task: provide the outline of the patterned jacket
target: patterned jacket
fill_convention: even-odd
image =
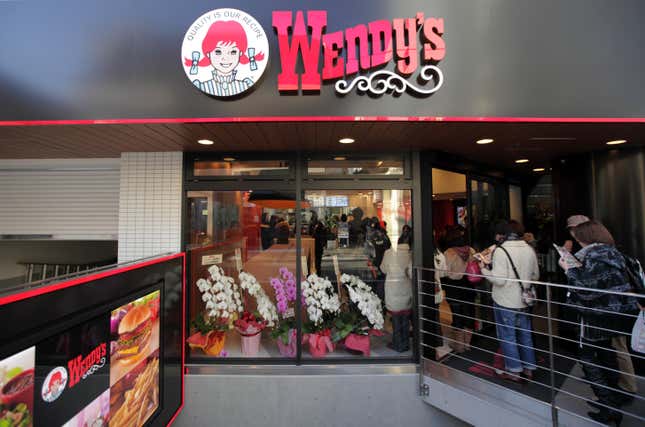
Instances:
[[[634,314],[638,312],[637,301],[632,297],[594,291],[599,290],[615,292],[632,292],[631,285],[626,277],[625,268],[625,261],[621,253],[613,246],[602,244],[592,244],[579,251],[576,256],[582,263],[582,267],[569,268],[566,273],[569,286],[590,289],[589,291],[575,289],[571,289],[568,294],[568,303],[578,306],[581,318],[581,337],[590,341],[606,340],[621,334],[611,331],[627,332],[633,326],[634,318],[627,316],[621,316],[620,314]]]

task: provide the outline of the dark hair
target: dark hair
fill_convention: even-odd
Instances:
[[[446,233],[445,240],[446,246],[447,248],[456,247],[462,247],[467,245],[465,237],[463,232],[457,228],[453,228]]]
[[[515,220],[509,220],[505,225],[503,229],[504,231],[503,235],[508,236],[511,234],[514,234],[520,237],[524,234],[525,229],[521,223]]]
[[[347,215],[343,213],[340,218],[340,219],[342,222],[346,222],[347,220]]]
[[[404,233],[406,232],[402,233],[398,240],[398,244],[408,244],[411,248],[412,246],[413,238],[412,233]]]
[[[278,244],[287,244],[289,239],[290,233],[290,229],[288,223],[285,221],[278,223],[275,228],[275,237],[277,238]]]
[[[595,220],[591,220],[580,224],[578,226],[571,228],[571,232],[574,238],[583,244],[587,245],[595,243],[600,243],[615,246],[615,240],[607,228],[601,223]]]
[[[375,216],[370,219],[370,225],[374,226],[375,229],[380,229],[380,222],[378,218],[378,217]]]

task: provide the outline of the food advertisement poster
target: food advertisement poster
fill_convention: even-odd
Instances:
[[[160,291],[155,291],[131,301],[115,309],[49,336],[35,345],[0,360],[0,427],[50,427],[54,426],[73,427],[142,427],[160,407],[160,318]]]
[[[35,409],[34,426],[61,426],[109,388],[109,332],[110,322],[109,313],[100,316],[68,329],[61,333],[53,335],[36,345]]]
[[[34,387],[35,347],[31,347],[21,352],[0,361],[0,427],[29,427],[33,426],[34,403]]]
[[[159,342],[160,328],[159,324],[160,292],[156,291],[131,302],[112,311],[110,322],[110,346],[111,350],[110,379],[110,426],[124,426],[141,427],[159,407]]]
[[[62,426],[64,427],[105,427],[108,425],[110,405],[110,393],[109,389],[102,394],[88,405],[69,421]]]

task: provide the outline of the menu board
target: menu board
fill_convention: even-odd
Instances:
[[[328,207],[347,207],[348,205],[348,196],[334,195],[336,196],[326,196],[325,201],[325,205]]]
[[[32,346],[0,361],[0,427],[41,427],[63,426],[68,427],[143,426],[160,407],[160,327],[159,310],[161,292],[157,289],[116,308],[51,335]]]

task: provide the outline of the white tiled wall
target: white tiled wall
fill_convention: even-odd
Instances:
[[[183,156],[181,152],[154,152],[150,153],[122,153],[121,162],[118,255],[119,262],[125,262],[168,252],[179,252],[181,247],[182,162]]]

